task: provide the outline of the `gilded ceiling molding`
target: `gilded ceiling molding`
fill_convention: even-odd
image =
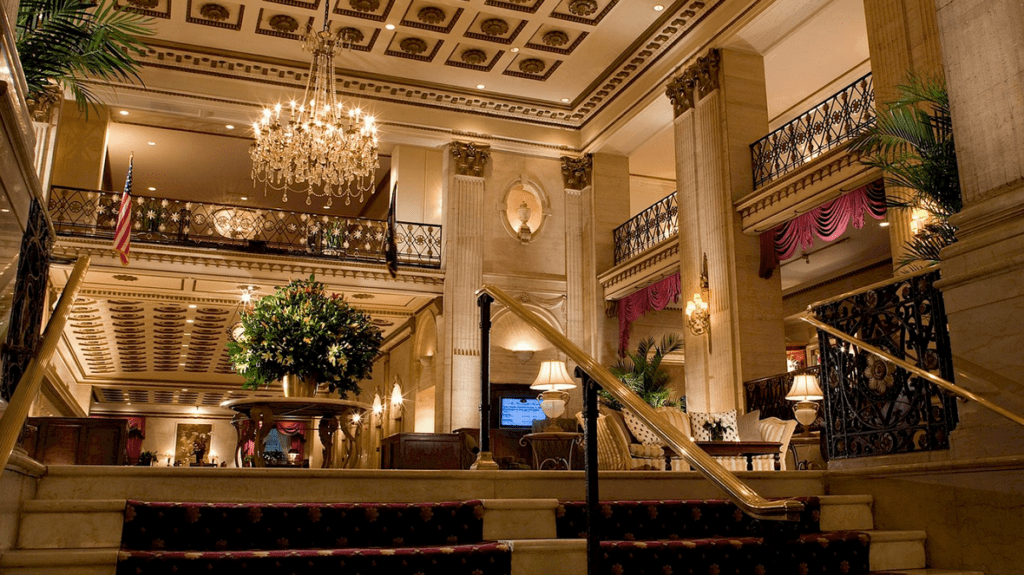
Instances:
[[[673,106],[674,114],[677,118],[687,111],[693,108],[696,102],[709,95],[720,87],[720,51],[716,49],[711,49],[708,54],[697,59],[696,63],[686,68],[682,74],[671,81],[666,88],[666,93]]]
[[[450,147],[452,156],[455,161],[456,169],[456,174],[464,176],[469,176],[482,177],[483,172],[490,157],[490,147],[469,142],[469,143],[453,141]]]
[[[565,189],[570,189],[579,190],[591,185],[593,163],[592,154],[586,154],[581,157],[561,156],[563,181]]]

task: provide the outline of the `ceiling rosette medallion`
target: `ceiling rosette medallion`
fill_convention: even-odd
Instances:
[[[278,14],[271,17],[268,23],[271,28],[279,32],[291,34],[296,32],[299,28],[299,24],[297,20],[291,16]]]
[[[219,4],[213,3],[206,3],[201,6],[199,12],[201,17],[211,20],[218,21],[225,21],[230,15],[230,11],[225,7]]]
[[[460,59],[465,63],[472,65],[483,65],[487,60],[487,56],[484,51],[477,49],[468,49],[461,53]]]
[[[594,0],[572,0],[569,4],[568,8],[571,13],[577,16],[585,17],[594,14],[598,8],[598,3]]]
[[[538,74],[544,70],[546,66],[543,60],[532,58],[528,58],[520,61],[518,67],[523,73],[532,74]]]
[[[428,6],[419,10],[417,14],[417,19],[421,22],[430,25],[439,25],[445,21],[446,15],[442,9],[432,6]]]
[[[128,0],[128,4],[134,7],[145,9],[149,10],[155,8],[159,4],[159,0]]]
[[[350,27],[344,27],[338,33],[339,37],[347,44],[360,44],[365,38],[363,32],[356,28]]]
[[[481,22],[480,29],[485,35],[493,37],[502,36],[508,33],[509,29],[508,23],[504,20],[497,18],[490,18]]]
[[[374,12],[380,8],[380,0],[349,0],[349,4],[354,11],[361,12]]]
[[[543,35],[542,40],[545,45],[551,47],[559,47],[569,43],[569,36],[564,32],[557,30],[547,32]]]
[[[417,55],[421,54],[427,50],[427,45],[425,41],[419,38],[410,37],[402,40],[399,44],[400,49],[405,53]]]

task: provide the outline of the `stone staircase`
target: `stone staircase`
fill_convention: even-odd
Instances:
[[[122,542],[126,505],[129,500],[292,503],[359,502],[422,502],[479,500],[482,521],[480,541],[499,542],[511,549],[511,575],[583,575],[586,571],[585,540],[560,536],[556,518],[568,502],[582,500],[584,486],[581,472],[533,472],[293,470],[65,467],[51,466],[37,486],[35,498],[24,502],[16,548],[0,555],[0,573],[15,575],[59,574],[72,575],[114,575]],[[870,572],[947,575],[970,573],[926,569],[925,531],[875,531],[870,496],[823,496],[816,472],[774,473],[743,473],[743,479],[765,496],[815,495],[820,503],[820,531],[862,531],[870,536]],[[601,489],[602,500],[721,499],[712,487],[693,473],[639,472],[602,472]]]

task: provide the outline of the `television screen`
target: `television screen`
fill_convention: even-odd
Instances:
[[[540,400],[535,398],[526,398],[502,397],[500,407],[500,427],[504,428],[509,427],[528,428],[532,426],[532,422],[536,419],[545,419],[545,416],[540,406]]]

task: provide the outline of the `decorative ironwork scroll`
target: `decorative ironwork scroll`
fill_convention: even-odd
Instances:
[[[272,209],[258,209],[198,202],[187,202],[133,195],[136,205],[132,212],[132,242],[180,245],[192,247],[211,247],[257,253],[292,254],[363,262],[384,263],[386,221],[301,213]],[[71,236],[112,237],[116,223],[119,194],[70,188],[55,187],[51,191],[49,209],[57,234]],[[406,222],[397,222],[396,233],[398,260],[403,266],[440,268],[441,226]]]
[[[41,338],[43,315],[46,304],[46,295],[53,238],[46,220],[46,214],[38,200],[33,199],[29,214],[28,225],[22,239],[15,290],[13,298],[7,339],[2,348],[2,370],[0,374],[0,395],[6,400],[10,399]]]
[[[793,402],[785,399],[793,384],[793,379],[796,375],[805,374],[819,376],[819,366],[813,366],[802,369],[745,382],[744,386],[747,412],[759,410],[761,418],[776,417],[783,420],[794,419]],[[819,420],[812,424],[811,429],[816,429],[822,420],[819,416]]]
[[[870,72],[805,113],[750,145],[755,189],[776,179],[853,138],[864,128],[875,123],[874,94]]]
[[[615,229],[613,233],[615,246],[614,261],[616,265],[633,257],[677,235],[678,231],[678,211],[677,194],[674,192],[647,208]]]
[[[856,348],[819,330],[821,361],[821,386],[825,392],[824,409],[826,440],[830,459],[846,458],[948,449],[950,432],[956,427],[958,416],[955,398],[922,378],[916,377],[879,357]],[[815,308],[813,312],[821,321],[946,379],[953,381],[952,358],[942,295],[933,285],[939,278],[939,271],[933,271],[922,275],[900,278],[884,286]]]

